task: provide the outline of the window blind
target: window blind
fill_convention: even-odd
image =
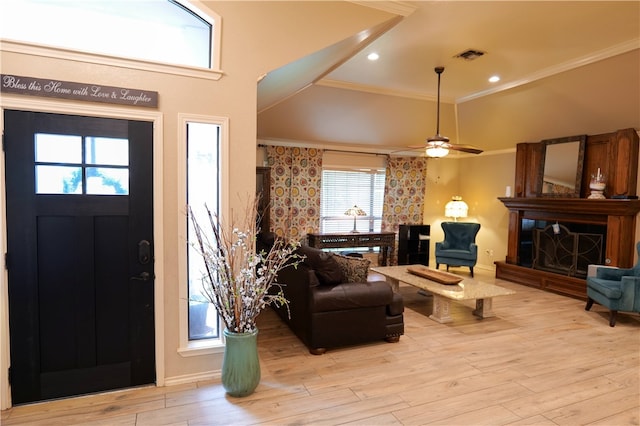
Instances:
[[[357,216],[356,221],[356,229],[361,232],[377,232],[381,230],[385,177],[384,170],[366,170],[362,171],[348,170],[328,170],[324,169],[322,177],[321,211],[320,226],[323,233],[340,232],[348,232],[354,229],[354,218],[344,214],[347,209],[356,205],[366,212],[366,216]]]

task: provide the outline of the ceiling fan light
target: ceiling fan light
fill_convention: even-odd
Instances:
[[[425,152],[428,157],[435,158],[440,158],[445,156],[449,154],[449,149],[446,148],[440,145],[430,145],[426,148]]]

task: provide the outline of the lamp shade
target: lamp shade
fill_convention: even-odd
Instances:
[[[462,202],[462,197],[458,196],[453,196],[451,201],[448,202],[445,206],[445,216],[454,218],[454,221],[457,221],[457,218],[462,217],[467,217],[468,210],[468,206],[463,200]]]
[[[366,216],[366,215],[365,211],[360,208],[356,205],[354,205],[354,206],[346,210],[344,214],[348,216],[353,216],[354,220],[353,230],[350,232],[356,233],[358,232],[356,228],[356,220],[357,216]]]
[[[348,216],[366,216],[366,215],[365,211],[360,208],[356,205],[354,205],[354,206],[346,210],[344,214]]]

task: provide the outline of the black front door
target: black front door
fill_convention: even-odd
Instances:
[[[6,110],[5,115],[5,159],[7,214],[7,252],[12,399],[15,404],[151,383],[155,382],[154,313],[152,149],[153,123]]]

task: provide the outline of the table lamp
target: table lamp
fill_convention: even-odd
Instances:
[[[344,214],[348,216],[353,216],[354,220],[354,224],[353,228],[352,233],[356,233],[359,232],[356,228],[356,222],[357,216],[366,216],[366,215],[365,211],[360,208],[356,205],[354,205],[354,206],[348,209]]]

